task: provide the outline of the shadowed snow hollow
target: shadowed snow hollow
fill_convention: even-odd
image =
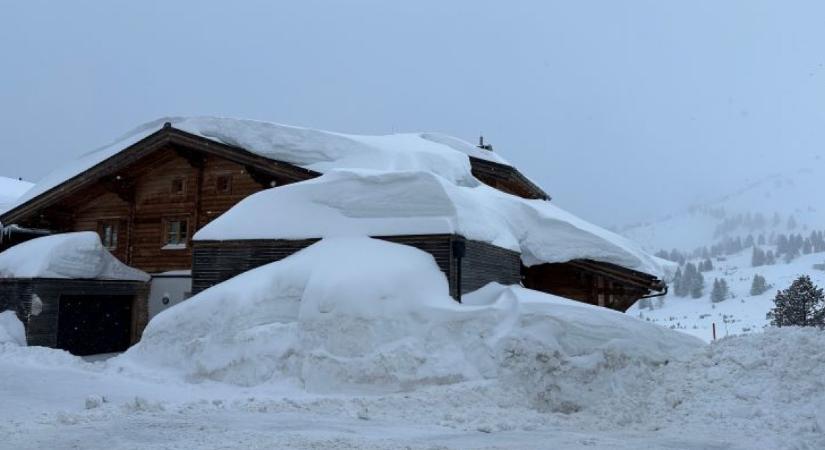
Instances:
[[[247,386],[286,380],[297,382],[310,392],[399,392],[427,385],[446,384],[470,380],[498,380],[521,391],[540,407],[558,410],[582,408],[581,385],[606,373],[634,367],[650,367],[690,354],[704,346],[699,340],[636,320],[619,313],[519,288],[492,284],[466,297],[465,305],[456,303],[448,294],[448,282],[430,255],[411,247],[365,238],[325,239],[292,256],[248,272],[216,286],[156,316],[145,330],[142,341],[114,362],[136,368],[166,369],[191,381],[208,379]],[[604,394],[614,387],[609,382],[592,395]]]

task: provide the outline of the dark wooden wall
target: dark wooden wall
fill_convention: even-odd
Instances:
[[[194,294],[246,271],[268,263],[280,260],[318,241],[318,238],[304,240],[246,240],[224,241],[195,241],[194,248],[192,283],[192,290]],[[467,293],[494,281],[504,284],[518,284],[520,280],[520,259],[518,253],[478,241],[465,241],[465,255],[461,261],[461,292]],[[458,260],[454,254],[454,241],[462,238],[451,235],[432,235],[385,236],[376,238],[417,248],[432,255],[440,269],[448,278],[450,286],[450,293],[454,298],[458,298]]]
[[[59,300],[61,295],[93,296],[108,295],[126,295],[135,297],[132,305],[131,344],[135,343],[139,340],[143,330],[148,322],[148,284],[140,282],[103,280],[37,279],[1,279],[0,284],[0,310],[10,309],[15,311],[19,319],[24,323],[28,345],[55,347],[57,343]],[[40,298],[43,310],[37,315],[31,315],[32,300],[34,295]]]
[[[580,268],[568,263],[552,263],[523,268],[524,275],[523,282],[525,287],[576,300],[625,312],[638,299],[649,294],[649,290],[626,284]]]
[[[532,182],[514,167],[478,158],[471,157],[472,174],[478,179],[484,183],[499,190],[521,197],[531,199],[539,199],[550,200],[550,197],[540,188]]]
[[[46,225],[57,231],[99,231],[102,221],[118,223],[118,246],[111,252],[124,263],[150,273],[190,269],[192,264],[191,242],[184,249],[163,249],[164,243],[165,220],[184,219],[188,222],[188,239],[199,229],[246,197],[269,186],[254,178],[244,166],[213,155],[187,153],[172,145],[168,145],[138,163],[125,172],[122,181],[104,180],[66,198],[45,214],[49,221],[37,225]],[[226,175],[230,180],[230,192],[220,192],[217,188],[217,178]],[[182,194],[173,193],[171,187],[174,179],[181,179],[184,187]]]

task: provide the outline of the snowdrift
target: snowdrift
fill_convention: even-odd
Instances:
[[[26,345],[25,329],[23,325],[16,315],[14,311],[7,310],[0,312],[0,346],[7,343],[24,346]]]
[[[420,387],[474,380],[496,380],[519,391],[543,408],[575,410],[582,407],[579,380],[596,379],[595,374],[628,366],[654,366],[686,356],[704,347],[699,340],[645,323],[619,313],[519,288],[490,285],[466,297],[467,304],[457,304],[448,294],[447,282],[430,255],[411,247],[365,238],[327,238],[288,258],[239,275],[161,313],[150,322],[140,343],[112,363],[154,373],[163,372],[191,381],[214,380],[247,387],[290,379],[312,393],[371,393],[409,391]]]
[[[482,184],[471,187],[457,185],[434,173],[415,171],[378,172],[370,171],[334,170],[316,179],[259,192],[248,197],[201,229],[195,236],[196,240],[265,239],[296,239],[343,236],[376,236],[418,234],[457,233],[469,239],[477,240],[520,252],[525,265],[570,261],[576,259],[590,259],[612,263],[661,277],[667,275],[659,260],[641,250],[635,243],[580,219],[546,201],[525,199],[507,194]]]
[[[438,133],[408,133],[377,136],[353,135],[251,120],[211,117],[165,117],[140,126],[110,144],[92,151],[50,173],[19,199],[15,206],[24,203],[116,154],[160,129],[165,122],[170,122],[174,128],[225,144],[239,147],[268,158],[286,162],[323,173],[333,169],[403,170],[422,170],[436,173],[454,182],[465,185],[474,185],[478,183],[472,175],[468,156],[510,165],[496,153],[480,149],[458,138]]]
[[[0,278],[50,278],[73,279],[95,279],[149,281],[149,275],[143,272],[124,265],[104,248],[97,233],[93,232],[75,232],[41,237],[15,245],[0,254]]]

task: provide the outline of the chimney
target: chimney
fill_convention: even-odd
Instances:
[[[479,143],[477,146],[478,148],[489,151],[493,152],[493,146],[490,144],[484,144],[484,139],[483,135],[479,135]]]

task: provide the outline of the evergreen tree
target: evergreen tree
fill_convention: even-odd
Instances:
[[[782,234],[778,234],[776,244],[777,248],[776,250],[777,258],[779,255],[786,254],[790,249],[790,245],[789,240],[786,235]]]
[[[683,297],[687,294],[684,289],[683,277],[681,267],[678,267],[673,279],[673,294],[679,297]]]
[[[767,283],[765,278],[758,274],[754,275],[750,291],[750,295],[753,296],[760,295],[768,290],[770,287]]]
[[[817,326],[825,329],[825,296],[822,289],[812,283],[809,276],[805,275],[796,279],[789,288],[778,292],[774,300],[775,306],[767,315],[767,319],[771,321],[771,325],[779,327],[786,326]]]
[[[806,238],[804,241],[802,248],[802,253],[808,255],[806,254],[811,254],[813,250],[813,246],[810,240],[811,239]]]
[[[705,259],[704,264],[704,272],[712,271],[713,269],[713,265],[711,260],[709,259]]]
[[[767,262],[765,260],[766,258],[765,253],[758,247],[754,246],[752,253],[752,267],[758,267],[763,265]]]
[[[696,271],[695,275],[692,279],[690,289],[690,294],[692,298],[700,298],[703,296],[704,284],[704,277],[700,272]]]
[[[762,245],[766,245],[766,241],[765,236],[764,234],[760,234],[757,240],[757,245],[764,246]]]
[[[711,293],[711,300],[714,304],[725,300],[728,296],[729,291],[726,280],[724,279],[714,279],[713,287]]]
[[[768,251],[765,256],[765,265],[773,265],[776,263],[775,256],[772,250],[768,250]]]
[[[797,223],[794,217],[792,215],[788,218],[787,227],[789,230],[793,230],[796,229],[797,225]]]

